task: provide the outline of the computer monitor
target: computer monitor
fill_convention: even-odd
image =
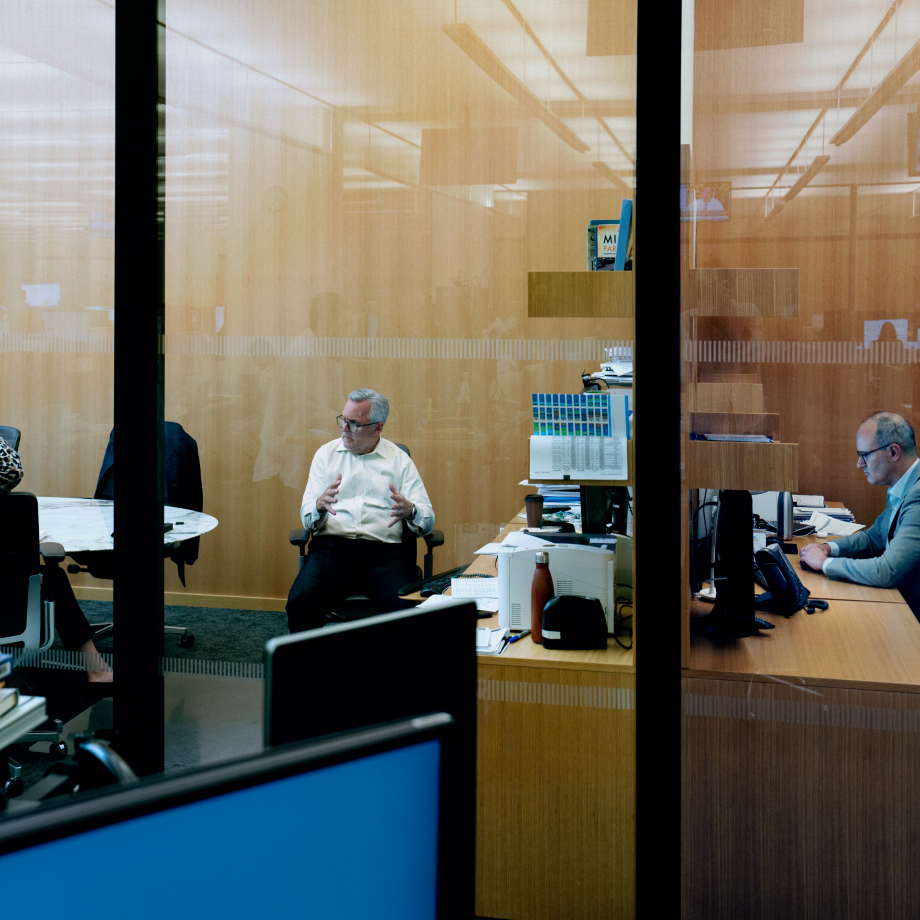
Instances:
[[[475,638],[477,619],[475,602],[446,607],[410,609],[270,639],[265,648],[265,744],[271,746],[430,712],[447,712],[457,721],[455,736],[444,743],[448,750],[447,777],[452,791],[449,807],[455,853],[450,887],[457,893],[455,917],[474,916],[476,777],[475,768],[477,685]]]
[[[449,863],[454,855],[439,842],[452,831],[448,741],[458,726],[447,713],[436,714],[290,746],[172,778],[146,779],[136,784],[78,795],[61,805],[56,798],[33,811],[0,820],[0,869],[7,908],[17,916],[30,914],[39,898],[63,892],[62,911],[69,918],[95,918],[101,908],[113,917],[147,918],[167,915],[182,920],[237,917],[396,918],[453,918]]]
[[[712,612],[705,616],[691,618],[692,630],[720,639],[738,638],[757,634],[760,629],[773,629],[773,624],[755,616],[754,568],[752,499],[750,492],[741,490],[720,490],[715,519],[715,545],[712,567],[714,572],[716,595]],[[691,567],[691,578],[699,577],[699,560],[696,572]]]

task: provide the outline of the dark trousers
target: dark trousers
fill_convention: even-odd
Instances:
[[[286,608],[291,633],[324,626],[328,621],[327,616],[344,598],[358,594],[367,596],[373,604],[388,612],[408,608],[414,605],[399,598],[398,589],[414,581],[417,575],[415,564],[407,555],[402,545],[332,536],[317,536],[311,540],[305,561],[290,591]]]
[[[53,596],[55,603],[55,626],[61,641],[67,650],[76,650],[94,635],[94,631],[86,619],[77,601],[65,571],[58,566],[40,566],[39,571],[42,576],[42,598]]]

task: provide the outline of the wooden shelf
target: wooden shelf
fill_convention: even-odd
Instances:
[[[765,435],[777,439],[779,431],[779,414],[758,413],[704,412],[690,411],[690,431],[701,434],[750,435]]]
[[[528,272],[528,316],[534,318],[633,318],[635,314],[634,273],[630,271],[582,272]]]
[[[689,488],[760,490],[798,492],[798,445],[789,443],[725,442],[719,441],[689,441],[686,446],[687,484]]]

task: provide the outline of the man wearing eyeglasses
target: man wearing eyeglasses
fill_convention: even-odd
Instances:
[[[869,529],[840,538],[830,543],[811,544],[801,548],[800,559],[803,567],[825,572],[828,577],[877,587],[898,587],[914,613],[920,620],[920,472],[914,430],[904,418],[892,412],[875,412],[861,424],[857,433],[857,468],[863,472],[870,484],[888,487],[886,509]]]
[[[404,450],[380,436],[388,415],[388,399],[368,388],[351,392],[342,414],[335,419],[342,436],[322,446],[313,458],[300,512],[305,528],[313,533],[305,561],[290,591],[286,609],[291,633],[326,625],[328,614],[336,602],[360,590],[386,610],[398,610],[412,605],[398,597],[398,588],[416,579],[415,567],[400,545],[403,523],[418,534],[428,533],[434,527],[434,515],[429,498],[415,464]]]

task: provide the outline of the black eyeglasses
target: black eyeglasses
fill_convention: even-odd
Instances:
[[[873,453],[887,448],[893,445],[890,442],[889,444],[866,452],[857,451],[858,459],[858,463],[860,459],[864,463],[866,463],[866,458]]]
[[[353,433],[358,431],[358,429],[376,424],[375,422],[363,423],[358,423],[347,420],[342,415],[336,416],[336,423],[339,428],[343,430],[347,429]]]

